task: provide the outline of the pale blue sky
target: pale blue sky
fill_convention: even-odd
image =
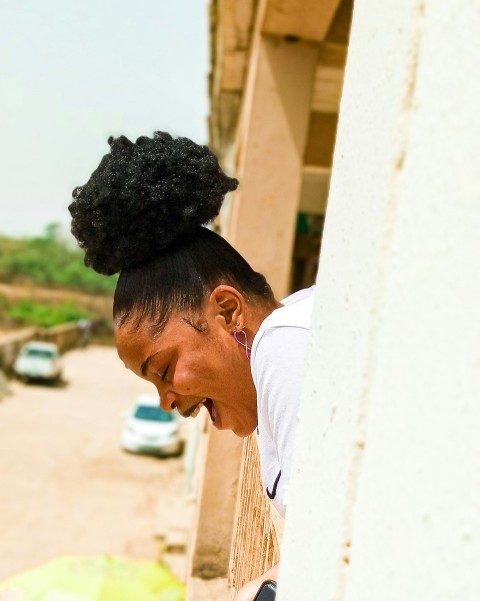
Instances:
[[[0,175],[0,233],[15,236],[40,234],[50,222],[62,222],[67,229],[69,220],[67,209],[73,187],[84,183],[109,148],[106,141],[109,135],[125,134],[133,138],[162,129],[206,144],[208,104],[207,90],[208,60],[208,0],[117,0],[0,0],[0,112],[1,116]]]

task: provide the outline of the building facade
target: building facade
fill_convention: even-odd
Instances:
[[[480,131],[477,109],[480,92],[480,0],[406,0],[384,3],[375,2],[262,0],[238,3],[218,0],[212,3],[211,143],[228,171],[240,179],[240,187],[223,211],[218,228],[271,283],[278,298],[314,281],[321,246],[313,323],[299,418],[289,507],[283,539],[278,600],[317,599],[350,601],[411,600],[472,600],[480,598],[480,369],[480,323],[477,306],[480,295],[480,188],[478,182]],[[234,529],[242,503],[237,494],[242,478],[223,489],[221,473],[212,486],[230,499],[220,516],[231,535],[222,540],[234,546],[245,543]],[[209,443],[234,457],[240,471],[242,444],[213,432]],[[269,515],[260,537],[269,536],[273,517]],[[229,576],[225,561],[217,576]],[[243,554],[244,559],[258,563],[258,556]],[[206,511],[198,523],[209,524]]]

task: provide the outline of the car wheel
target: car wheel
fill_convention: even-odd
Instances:
[[[180,441],[178,447],[176,451],[169,456],[176,458],[180,457],[183,453],[184,449],[184,445],[183,441]]]

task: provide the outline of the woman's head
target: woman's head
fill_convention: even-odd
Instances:
[[[235,327],[246,326],[252,337],[262,320],[275,306],[273,294],[264,277],[258,273],[222,238],[203,226],[218,215],[225,193],[236,188],[238,181],[224,175],[210,149],[183,138],[174,139],[167,134],[157,132],[152,139],[143,137],[133,143],[124,137],[108,140],[112,151],[104,157],[86,185],[75,189],[70,207],[73,233],[86,253],[84,262],[106,276],[120,271],[114,301],[114,321],[118,351],[128,368],[155,384],[165,409],[176,408],[188,415],[204,398],[215,425],[235,430],[240,434],[250,433],[256,425],[255,394],[248,365],[232,335]]]

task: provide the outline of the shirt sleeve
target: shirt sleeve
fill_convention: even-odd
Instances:
[[[303,328],[286,326],[270,328],[263,336],[259,344],[256,357],[257,369],[257,387],[259,414],[259,428],[264,427],[269,429],[276,450],[278,462],[281,470],[281,478],[280,483],[284,491],[284,498],[287,499],[295,432],[303,377],[306,348],[309,334],[309,330]]]

